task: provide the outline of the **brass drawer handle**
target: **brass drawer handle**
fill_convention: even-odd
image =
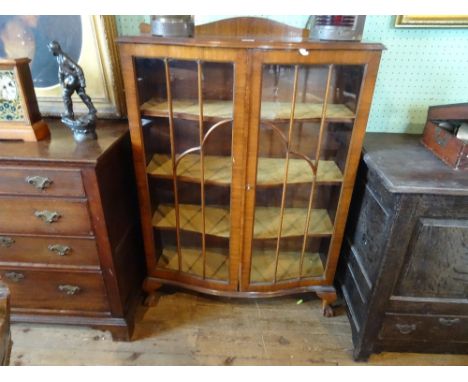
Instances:
[[[24,278],[24,274],[15,272],[5,272],[4,276],[10,280],[14,282],[19,282],[23,280]]]
[[[401,334],[409,334],[415,331],[416,329],[416,324],[396,324],[396,328],[398,329]]]
[[[459,324],[461,320],[458,318],[439,318],[439,323],[444,326],[450,327],[454,325]]]
[[[0,245],[1,247],[5,247],[7,248],[11,247],[11,245],[15,243],[15,240],[13,238],[5,236],[0,236]]]
[[[69,246],[57,244],[52,244],[48,246],[48,250],[52,252],[56,252],[56,254],[60,256],[64,256],[70,254],[72,249]]]
[[[34,215],[39,218],[41,219],[45,222],[49,224],[54,223],[52,222],[57,222],[61,216],[62,215],[55,211],[42,210],[44,211],[35,211]]]
[[[49,188],[53,182],[52,180],[47,177],[37,176],[29,176],[25,178],[25,180],[28,184],[32,185],[38,189],[43,190]]]
[[[63,292],[68,295],[75,295],[81,291],[79,290],[81,290],[79,286],[64,284],[66,285],[59,285],[58,287],[59,291]]]

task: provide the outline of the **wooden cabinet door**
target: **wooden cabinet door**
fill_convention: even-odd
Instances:
[[[315,285],[331,285],[333,280],[366,123],[379,60],[380,52],[357,50],[301,50],[279,51],[257,51],[253,54],[250,104],[249,137],[246,183],[245,217],[241,290],[253,292],[264,292],[292,289],[302,290]]]
[[[129,116],[134,158],[138,180],[148,272],[150,277],[176,284],[188,284],[214,290],[237,290],[241,240],[242,201],[245,154],[244,139],[247,115],[245,108],[246,78],[246,51],[233,49],[144,45],[123,45],[121,49],[126,91],[130,93]]]

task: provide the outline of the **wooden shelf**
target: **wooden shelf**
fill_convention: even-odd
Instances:
[[[251,274],[251,282],[256,283],[272,282],[274,277],[275,267],[275,250],[253,251]],[[205,277],[208,279],[221,280],[225,281],[229,279],[229,251],[218,248],[206,248]],[[299,278],[300,258],[300,252],[285,252],[281,251],[279,257],[277,275],[277,280],[290,280]],[[181,247],[182,272],[194,275],[199,277],[203,277],[203,259],[201,248]],[[323,275],[324,269],[319,253],[315,253],[305,252],[304,257],[302,277],[319,277]],[[160,268],[178,271],[178,256],[176,247],[165,247],[157,265]]]
[[[233,106],[232,101],[216,100],[204,100],[203,107],[203,112],[205,121],[214,121],[233,118]],[[197,100],[173,100],[172,104],[174,117],[183,119],[199,121],[199,106]],[[154,99],[150,99],[141,106],[140,111],[142,116],[157,117],[168,117],[168,106],[166,100]]]
[[[232,161],[231,157],[210,155],[204,157],[204,163],[205,171],[204,178],[205,184],[224,185],[228,185],[231,183]],[[258,161],[257,185],[262,186],[273,186],[283,184],[285,168],[285,158],[270,158],[260,157]],[[200,155],[194,154],[189,154],[182,158],[178,165],[177,172],[178,179],[183,181],[199,183],[201,179]],[[312,170],[305,160],[299,159],[289,159],[289,165],[288,184],[295,184],[312,182],[313,178]],[[172,179],[172,164],[170,155],[160,154],[155,154],[147,167],[147,173],[156,177]],[[343,179],[342,173],[334,161],[319,161],[317,179],[317,183],[334,184],[341,183]]]
[[[280,209],[275,207],[257,207],[255,211],[254,239],[273,239],[277,237],[280,218]],[[211,206],[205,208],[205,233],[214,236],[228,238],[230,237],[230,213],[228,207],[215,207]],[[284,213],[282,232],[282,237],[304,236],[305,223],[307,216],[307,209],[299,208],[285,208]],[[183,204],[179,204],[179,221],[180,229],[192,232],[202,233],[202,215],[201,206],[197,205]],[[308,234],[311,236],[330,236],[333,232],[333,225],[326,210],[320,209],[314,209],[311,213],[311,217]],[[174,205],[160,204],[153,216],[152,223],[155,228],[162,229],[176,229],[176,217]]]
[[[229,251],[217,248],[206,248],[205,276],[209,279],[221,280],[225,281],[229,279]],[[203,276],[203,259],[201,247],[197,248],[181,247],[181,271],[186,273],[195,275],[201,277]],[[165,247],[162,254],[159,259],[157,265],[160,268],[168,269],[178,271],[178,258],[177,249],[174,247]]]
[[[204,118],[206,121],[228,119],[232,118],[233,112],[233,105],[231,100],[204,100],[203,107]],[[291,109],[291,102],[262,102],[261,110],[261,119],[267,121],[285,122],[289,121]],[[174,117],[198,121],[199,111],[198,100],[173,100],[172,104]],[[321,118],[323,103],[301,103],[297,102],[295,108],[295,120],[305,121],[310,120],[317,120]],[[168,109],[166,100],[156,99],[150,99],[141,106],[140,111],[142,116],[153,117],[168,117]],[[354,113],[346,106],[342,104],[327,104],[327,119],[331,121],[349,121],[355,118]]]
[[[253,250],[250,279],[252,283],[258,283],[273,282],[275,270],[275,264],[276,252],[273,250]],[[278,260],[277,281],[299,279],[300,263],[300,252],[281,251]],[[319,253],[315,253],[305,252],[304,257],[302,275],[304,277],[319,277],[323,275],[324,269]]]

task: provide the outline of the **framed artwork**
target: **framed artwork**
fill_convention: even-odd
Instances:
[[[397,15],[395,22],[395,27],[427,27],[450,28],[455,28],[468,27],[468,15]]]
[[[48,50],[47,45],[52,39],[58,41],[65,52],[82,67],[86,78],[86,89],[98,111],[98,117],[119,117],[125,113],[125,102],[123,94],[123,86],[117,49],[114,42],[117,32],[114,16],[90,16],[68,15],[63,16],[33,15],[10,15],[6,16],[0,15],[0,58],[12,58],[27,57],[31,59],[30,65],[34,87],[40,110],[43,115],[59,116],[64,110],[61,96],[62,92],[58,77],[58,65],[55,58]],[[75,113],[88,112],[86,108],[75,94],[73,99]]]

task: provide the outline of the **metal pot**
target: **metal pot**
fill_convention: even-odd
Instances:
[[[192,37],[194,34],[194,15],[153,15],[151,22],[152,34],[156,36],[165,37]]]

